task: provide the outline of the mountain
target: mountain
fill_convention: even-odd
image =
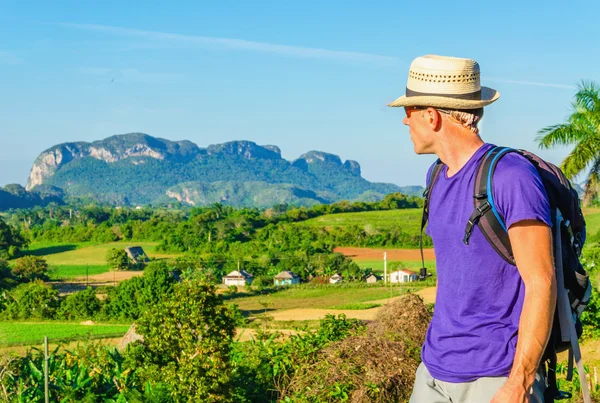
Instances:
[[[51,203],[64,204],[64,192],[60,189],[52,186],[44,185],[37,186],[33,191],[28,191],[19,184],[9,184],[0,189],[0,211],[22,208],[31,208],[37,206],[45,206]]]
[[[111,136],[101,141],[66,143],[57,145],[41,153],[35,161],[26,186],[28,192],[42,185],[58,187],[64,190],[67,196],[92,198],[100,202],[116,204],[137,204],[160,203],[178,200],[191,205],[203,205],[219,202],[230,205],[264,207],[279,203],[308,205],[343,200],[377,200],[389,193],[402,191],[401,187],[391,184],[370,182],[362,177],[359,163],[351,160],[342,162],[339,156],[319,151],[310,151],[291,162],[282,158],[280,149],[272,144],[262,146],[250,141],[234,141],[201,148],[189,141],[171,141],[138,133]]]

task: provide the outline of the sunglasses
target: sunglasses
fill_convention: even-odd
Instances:
[[[410,117],[410,113],[414,111],[418,111],[425,110],[429,108],[428,106],[406,106],[404,107],[407,117]],[[433,108],[439,112],[447,114],[451,114],[453,112],[450,110],[435,107],[431,107]]]

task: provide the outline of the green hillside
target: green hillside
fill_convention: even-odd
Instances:
[[[378,201],[387,194],[404,190],[412,194],[419,193],[420,187],[401,188],[393,184],[369,182],[362,177],[359,162],[348,160],[344,162],[336,155],[318,151],[309,151],[294,161],[284,160],[278,147],[270,145],[261,146],[249,141],[234,141],[202,148],[188,141],[177,142],[153,137],[142,133],[129,133],[90,143],[81,142],[60,144],[41,153],[34,163],[27,185],[28,190],[36,189],[41,185],[50,185],[63,189],[68,196],[85,198],[105,203],[131,205],[180,201],[186,204],[200,206],[218,202],[230,206],[263,207],[283,203],[298,205],[309,205],[346,200]]]
[[[342,227],[357,226],[362,228],[369,227],[375,229],[383,229],[395,227],[401,225],[404,232],[412,234],[418,233],[420,229],[422,209],[415,209],[387,210],[377,211],[331,214],[318,217],[301,222],[301,225],[305,225],[317,227]]]

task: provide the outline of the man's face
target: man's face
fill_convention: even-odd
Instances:
[[[415,154],[430,154],[434,153],[434,142],[436,138],[434,129],[436,125],[432,125],[432,112],[438,116],[437,111],[432,108],[413,106],[414,107],[408,106],[404,108],[405,110],[406,116],[402,122],[409,127],[409,131],[414,147]]]

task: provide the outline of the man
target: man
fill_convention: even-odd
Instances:
[[[503,403],[512,402],[542,402],[545,383],[542,356],[549,338],[556,300],[556,285],[553,262],[550,209],[545,190],[537,171],[524,157],[512,152],[499,160],[491,185],[497,209],[506,226],[517,267],[505,261],[493,248],[476,225],[467,246],[463,241],[465,226],[474,209],[473,199],[475,174],[482,158],[493,145],[484,143],[480,137],[477,125],[483,115],[483,108],[500,98],[497,91],[480,85],[479,64],[474,60],[431,55],[415,58],[411,65],[405,95],[388,105],[405,108],[406,116],[403,123],[408,126],[416,154],[436,154],[444,164],[430,195],[428,234],[433,240],[436,257],[438,284],[435,310],[422,351],[422,363],[418,369],[410,403],[483,402]]]

